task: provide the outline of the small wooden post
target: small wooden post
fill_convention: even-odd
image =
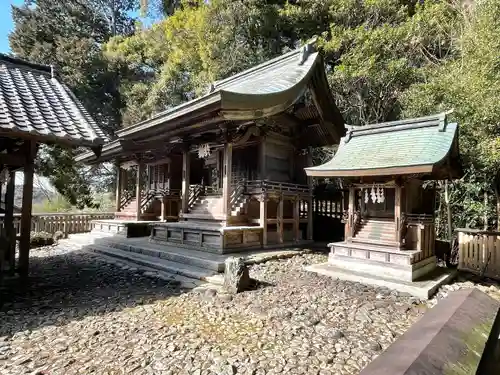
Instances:
[[[262,194],[259,200],[260,200],[260,220],[259,218],[260,225],[263,229],[262,236],[262,245],[263,247],[267,245],[267,216],[268,200],[266,195]]]
[[[182,179],[182,192],[181,213],[188,213],[189,194],[190,176],[190,157],[189,150],[183,150]]]
[[[346,225],[346,232],[347,236],[346,239],[347,241],[351,241],[353,236],[354,236],[353,229],[354,231],[353,224],[354,219],[355,203],[355,196],[356,192],[354,186],[350,186],[349,189],[349,193],[348,214],[348,219]]]
[[[229,219],[231,215],[231,190],[232,168],[232,143],[226,143],[224,149],[223,177],[223,187],[222,191],[223,197],[223,213],[226,218],[226,224]]]
[[[395,187],[395,209],[394,213],[395,221],[395,240],[397,243],[399,248],[401,245],[401,210],[402,194],[402,190],[401,185],[397,183]]]
[[[27,278],[29,270],[30,235],[31,231],[32,217],[33,180],[34,178],[34,160],[36,153],[36,143],[32,141],[25,142],[27,153],[26,155],[27,159],[27,164],[24,170],[24,180],[22,205],[21,228],[19,247],[19,272],[22,278]]]
[[[163,196],[162,195],[161,202],[161,221],[165,221],[166,219],[166,198]]]
[[[116,183],[116,206],[115,208],[116,212],[120,212],[121,208],[122,191],[123,179],[123,175],[122,170],[119,165],[118,163],[116,166],[117,170]]]
[[[284,242],[284,230],[283,215],[284,197],[280,195],[277,208],[277,225],[278,243],[281,244]]]
[[[300,200],[298,196],[294,198],[293,204],[293,208],[294,228],[294,238],[295,242],[299,242],[300,240]]]
[[[313,178],[309,176],[308,175],[307,179],[309,191],[308,206],[308,213],[307,218],[308,216],[307,235],[307,240],[313,240],[313,184]],[[311,150],[310,149],[307,155],[307,165],[308,167],[313,166],[313,163]]]
[[[15,257],[16,235],[14,225],[14,216],[13,218],[14,209],[15,178],[16,171],[9,170],[6,183],[5,202],[4,201],[5,206],[4,227],[6,239],[7,240],[5,252],[4,257],[7,263],[7,268],[11,274],[15,271]]]
[[[136,220],[140,222],[141,216],[142,199],[141,182],[141,178],[144,171],[144,165],[142,161],[139,161],[138,165],[137,165],[136,186]]]

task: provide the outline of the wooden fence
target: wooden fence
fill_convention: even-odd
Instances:
[[[492,231],[485,231],[470,229],[457,229],[458,234],[459,254],[459,263],[458,268],[461,270],[469,271],[480,275],[500,280],[500,232]]]
[[[79,214],[67,213],[41,214],[32,214],[32,231],[40,232],[44,231],[53,234],[58,231],[60,231],[66,236],[70,234],[88,232],[91,230],[91,220],[97,220],[114,219],[114,213],[83,213]],[[21,223],[20,225],[21,214],[14,214],[14,226],[16,235],[20,236]],[[4,214],[0,214],[0,229],[4,232]]]

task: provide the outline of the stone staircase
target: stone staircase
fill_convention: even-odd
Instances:
[[[182,214],[182,217],[190,221],[203,221],[204,223],[215,222],[219,222],[227,219],[223,213],[223,206],[224,204],[222,195],[205,195],[197,198],[187,214]],[[231,207],[231,222],[234,224],[243,224],[247,223],[247,218],[245,214],[245,209],[249,199],[249,196],[242,194],[236,197],[232,202]]]
[[[381,245],[396,246],[395,235],[395,224],[394,219],[374,218],[367,219],[363,219],[360,224],[353,238],[354,242],[368,243]]]
[[[86,250],[97,254],[110,263],[129,269],[136,269],[153,276],[166,280],[174,280],[180,283],[184,288],[194,288],[208,283],[212,286],[223,285],[223,276],[219,273],[224,271],[225,257],[203,252],[163,246],[149,243],[147,238],[138,238],[128,239],[108,233],[97,231],[72,235],[68,239],[62,240],[61,244]]]
[[[161,201],[154,199],[148,199],[141,209],[141,220],[154,220],[158,216],[161,211]],[[137,201],[134,196],[120,211],[115,213],[115,218],[122,220],[136,220],[137,205]],[[144,196],[141,198],[141,202],[148,198]]]

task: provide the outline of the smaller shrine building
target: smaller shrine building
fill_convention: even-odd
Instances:
[[[312,266],[311,270],[341,278],[403,290],[427,298],[436,286],[446,281],[451,276],[446,270],[437,268],[435,253],[435,236],[434,217],[436,193],[434,189],[425,187],[425,181],[453,179],[461,176],[458,143],[458,127],[456,123],[448,123],[446,113],[432,116],[358,127],[347,126],[347,133],[341,141],[337,152],[333,158],[325,164],[305,169],[308,176],[342,178],[349,189],[349,205],[344,215],[345,225],[345,241],[328,244],[331,250],[328,264]]]

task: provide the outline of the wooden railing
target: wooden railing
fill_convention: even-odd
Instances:
[[[44,231],[53,234],[58,231],[60,231],[65,235],[77,233],[90,232],[92,220],[97,220],[114,219],[114,213],[83,213],[81,214],[65,213],[41,214],[33,214],[31,230],[33,231],[40,232]],[[20,235],[21,227],[20,218],[21,220],[21,214],[14,214],[14,229],[17,237]],[[4,231],[4,214],[0,214],[0,227],[3,233]]]
[[[188,200],[188,209],[191,209],[197,200],[204,191],[204,187],[201,185],[190,185],[189,188],[188,195],[189,193]]]
[[[130,203],[130,202],[135,196],[135,194],[133,192],[129,191],[123,191],[120,203],[120,209],[122,209]]]
[[[500,232],[494,231],[486,231],[470,229],[457,229],[459,250],[459,262],[458,269],[467,271],[488,277],[500,280]]]
[[[141,200],[141,214],[143,214],[147,211],[150,206],[151,202],[155,199],[156,195],[157,194],[153,191],[150,191],[146,193],[146,194]]]
[[[269,192],[297,193],[309,193],[310,189],[307,185],[273,181],[263,180],[249,180],[246,184],[248,190],[252,191],[253,190],[261,189],[262,191]]]
[[[149,191],[149,193],[153,194],[156,198],[169,197],[176,197],[180,198],[181,194],[181,190],[179,189],[161,188],[157,188]]]

